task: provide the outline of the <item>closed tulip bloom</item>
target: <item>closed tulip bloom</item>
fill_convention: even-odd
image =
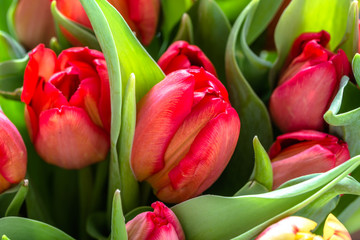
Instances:
[[[339,165],[349,159],[350,155],[347,144],[334,136],[324,133],[311,130],[304,130],[296,132],[289,133],[278,136],[275,142],[271,147],[269,151],[269,156],[271,160],[274,174],[274,188],[291,179],[314,173],[320,173],[325,172]]]
[[[51,37],[55,36],[55,30],[54,23],[51,12],[50,7],[50,0],[18,0],[15,10],[14,23],[14,28],[18,41],[24,45],[28,49],[32,49],[40,43],[44,43],[49,44]]]
[[[160,9],[160,0],[108,0],[108,2],[114,6],[121,14],[131,29],[135,32],[138,39],[145,45],[149,45],[154,37],[156,32],[158,21]],[[79,0],[57,0],[57,6],[59,10],[63,14],[71,20],[84,26],[91,29],[91,25],[86,13]],[[77,40],[66,31],[63,27],[62,30],[69,41],[74,45],[78,46],[81,44]]]
[[[166,52],[162,55],[158,61],[158,64],[167,76],[171,72],[182,69],[197,68],[203,68],[217,77],[216,71],[213,65],[206,55],[202,52],[200,48],[194,45],[190,45],[187,41],[176,41],[168,48]]]
[[[277,87],[272,94],[270,100],[270,112],[273,120],[282,132],[290,132],[304,129],[323,130],[325,126],[323,115],[329,107],[335,94],[337,93],[342,76],[350,74],[350,64],[345,53],[340,49],[336,55],[325,48],[330,40],[330,35],[324,31],[317,33],[305,33],[299,36],[294,43],[287,61],[283,70]]]
[[[14,125],[4,114],[0,109],[0,193],[6,190],[13,184],[19,183],[25,177],[27,166],[27,153],[25,145],[21,136],[18,131]]]
[[[299,239],[308,240],[351,240],[351,236],[343,225],[333,214],[329,214],[324,224],[323,232],[323,236],[313,234],[311,231],[314,230],[317,225],[317,223],[309,219],[303,217],[293,216],[287,217],[272,225],[265,229],[255,240],[301,240]]]
[[[103,53],[85,48],[71,48],[63,51],[58,58],[52,50],[40,45],[29,54],[30,59],[24,73],[24,84],[21,99],[26,105],[25,112],[26,121],[30,136],[38,153],[47,162],[68,169],[78,169],[104,159],[109,149],[110,115],[110,93],[107,69]]]
[[[203,69],[191,69],[189,70],[179,70],[170,74],[162,81],[153,87],[143,98],[138,105],[137,121],[132,152],[131,165],[134,174],[139,181],[147,181],[152,185],[154,192],[160,200],[173,203],[180,202],[200,194],[210,186],[220,175],[226,166],[232,155],[238,139],[240,128],[240,121],[237,113],[230,104],[227,91],[218,79]]]
[[[184,233],[180,224],[175,214],[161,202],[156,202],[151,205],[154,210],[153,212],[144,212],[138,215],[133,219],[126,224],[126,228],[129,240],[184,240],[185,238]]]

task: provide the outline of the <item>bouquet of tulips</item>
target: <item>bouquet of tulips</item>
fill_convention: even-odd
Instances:
[[[356,0],[99,0],[0,0],[0,236],[4,240],[93,239],[108,240],[204,240],[341,240],[360,239],[360,181],[360,77],[359,4]]]

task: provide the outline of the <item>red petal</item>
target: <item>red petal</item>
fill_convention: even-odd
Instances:
[[[63,106],[61,109],[52,109],[42,112],[39,118],[39,128],[38,135],[34,143],[39,154],[46,162],[68,169],[78,169],[100,161],[104,160],[109,148],[109,135],[105,133],[102,129],[98,127],[93,123],[84,110],[76,107]]]
[[[66,0],[57,0],[56,3],[57,7],[62,14],[63,14],[71,20],[76,22],[88,28],[92,28],[89,20],[85,11],[80,2],[80,0],[70,0],[72,1]]]
[[[270,112],[275,123],[283,132],[289,132],[304,129],[322,130],[324,127],[323,115],[327,109],[332,97],[333,93],[338,86],[338,82],[335,70],[332,64],[328,62],[323,63],[300,72],[291,79],[286,82],[275,89],[270,99]]]
[[[194,83],[194,79],[192,75],[182,69],[169,75],[162,81],[153,87],[138,104],[138,108],[137,121],[133,145],[131,164],[132,168],[137,179],[141,181],[147,178],[151,175],[161,170],[164,166],[163,158],[167,147],[174,134],[182,123],[185,117],[190,113],[193,99]]]

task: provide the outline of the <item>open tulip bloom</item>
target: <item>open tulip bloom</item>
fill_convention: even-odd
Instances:
[[[0,235],[3,240],[87,240],[91,239],[132,240],[341,240],[360,239],[360,122],[360,75],[359,4],[356,0],[77,0],[0,0]]]

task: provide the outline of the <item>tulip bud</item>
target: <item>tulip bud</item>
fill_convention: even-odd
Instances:
[[[161,202],[155,202],[150,206],[155,210],[152,212],[144,212],[138,215],[133,219],[126,224],[126,228],[129,240],[184,240],[185,238],[184,233],[178,220],[175,214]]]
[[[181,69],[198,68],[203,67],[207,71],[211,73],[216,76],[217,76],[215,68],[211,62],[201,50],[201,49],[194,45],[191,45],[185,41],[175,41],[160,58],[157,63],[167,76],[171,72]]]
[[[301,217],[296,216],[292,216],[285,218],[274,224],[265,229],[255,240],[278,240],[282,239],[291,240],[296,240],[300,239],[307,240],[351,240],[351,236],[346,229],[333,214],[330,213],[327,218],[324,224],[323,237],[314,234],[310,232],[316,227],[317,223],[309,219]]]
[[[0,170],[0,193],[7,189],[13,184],[19,183],[25,176],[26,172],[27,164],[27,153],[26,148],[21,136],[18,131],[14,125],[4,114],[0,109],[0,111]]]
[[[272,162],[272,166],[274,175],[274,188],[291,179],[314,173],[320,173],[325,172],[339,165],[349,159],[350,155],[347,144],[334,136],[324,133],[311,130],[305,130],[296,132],[289,133],[278,136],[276,141],[271,147],[269,151],[269,156]]]
[[[200,194],[210,186],[221,174],[231,157],[236,145],[240,130],[240,122],[237,112],[231,107],[226,89],[216,77],[202,69],[177,70],[170,74],[162,81],[153,87],[143,98],[138,105],[137,121],[132,152],[131,165],[134,174],[139,181],[146,181],[151,184],[157,197],[163,201],[170,202],[180,202]]]
[[[108,2],[114,6],[120,13],[125,20],[129,26],[136,34],[138,38],[145,45],[149,45],[154,37],[155,35],[158,21],[160,8],[160,0],[108,0]],[[76,22],[88,28],[92,28],[90,22],[79,0],[57,0],[57,7],[61,13],[67,17],[71,20]],[[76,39],[63,28],[62,27],[62,31],[67,39],[75,46],[81,46],[80,42]]]
[[[19,42],[23,44],[27,49],[31,49],[40,43],[44,43],[49,44],[51,37],[55,36],[55,30],[54,23],[51,12],[50,7],[50,0],[18,0],[15,11],[14,24],[16,34]]]
[[[71,48],[63,51],[57,59],[52,49],[47,49],[42,45],[38,45],[29,55],[29,61],[25,70],[23,90],[21,100],[26,104],[25,113],[26,122],[32,142],[40,156],[47,162],[67,169],[78,169],[105,159],[109,146],[110,118],[110,93],[107,69],[103,53],[85,48]]]
[[[304,129],[323,130],[325,126],[323,115],[329,107],[338,89],[341,78],[345,75],[349,75],[350,71],[350,64],[345,53],[340,49],[336,55],[325,48],[330,39],[329,33],[322,31],[318,33],[305,33],[299,36],[295,41],[293,45],[285,67],[282,71],[278,86],[271,95],[270,102],[270,111],[272,118],[281,131],[286,132],[290,132]]]

